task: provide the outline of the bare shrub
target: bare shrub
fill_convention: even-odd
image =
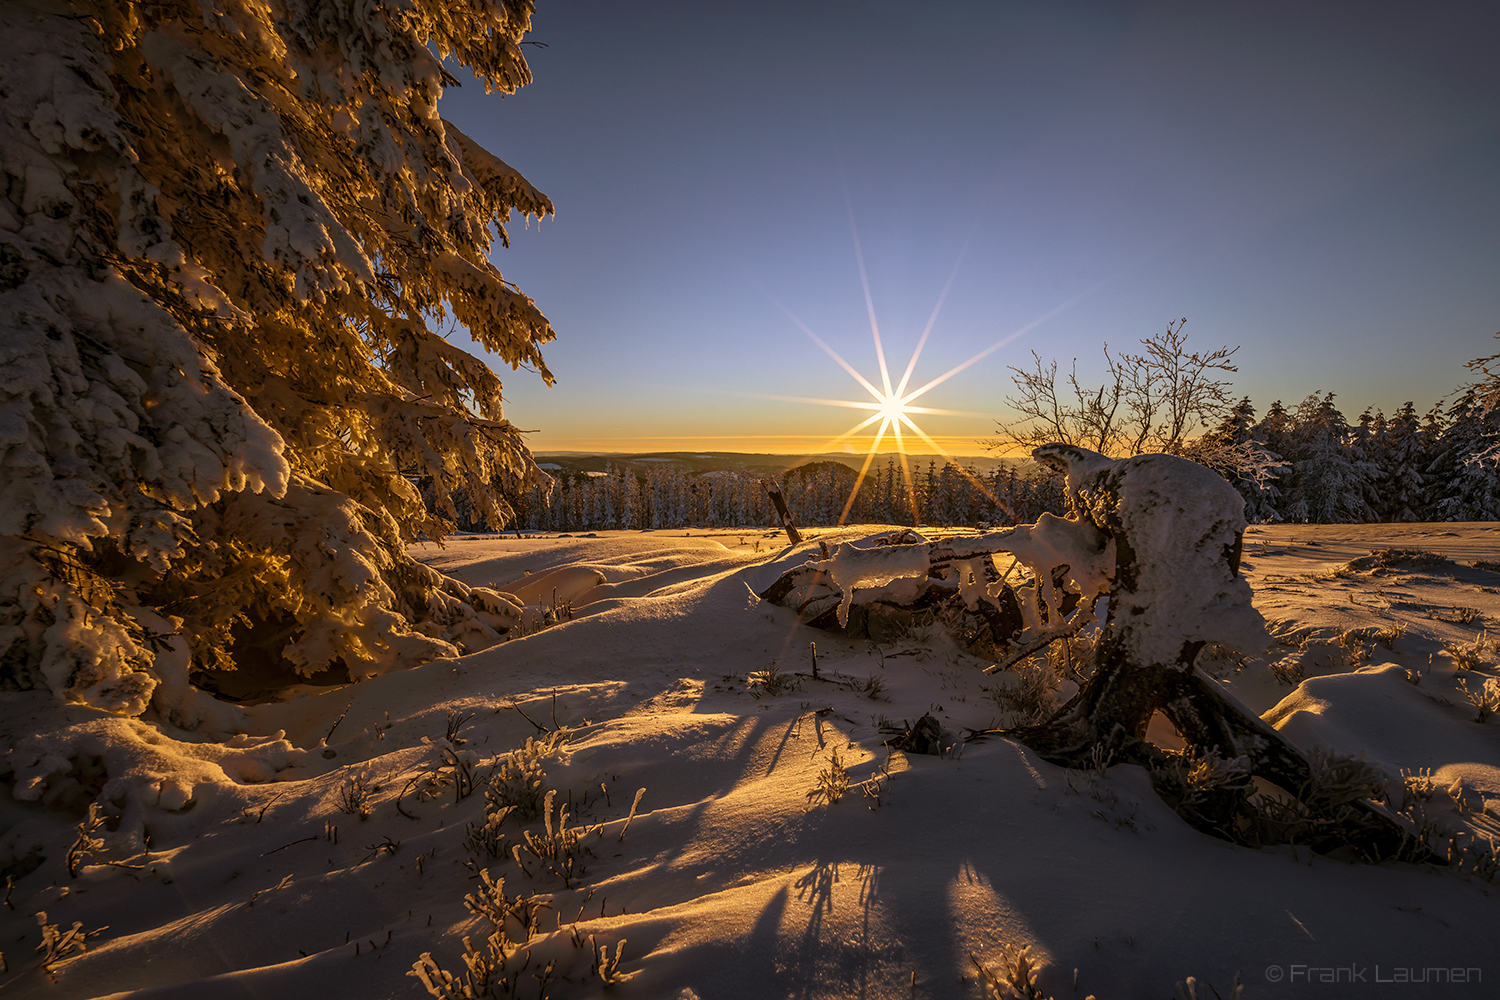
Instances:
[[[480,885],[464,897],[464,904],[469,911],[487,919],[497,931],[515,939],[524,942],[541,933],[541,915],[551,906],[537,895],[509,897],[505,892],[505,879],[493,880],[487,868],[480,871]]]
[[[747,679],[747,686],[752,697],[775,696],[788,693],[798,688],[799,682],[796,677],[782,673],[778,662],[773,661],[765,670],[751,673]]]
[[[1009,727],[1019,727],[1038,723],[1050,717],[1055,708],[1053,696],[1060,686],[1060,678],[1049,656],[1045,654],[1031,657],[1012,666],[1009,672],[1016,679],[1009,684],[999,683],[983,690],[999,709],[1008,714]]]
[[[623,950],[627,939],[621,938],[617,943],[615,953],[611,956],[608,949],[608,943],[599,946],[591,934],[590,939],[590,948],[594,955],[592,971],[606,987],[621,982],[630,977],[618,970],[623,957]]]
[[[1213,986],[1190,976],[1175,985],[1179,1000],[1237,1000],[1244,998],[1244,988],[1241,982],[1240,974],[1236,972],[1228,996],[1223,998]]]
[[[1484,617],[1478,608],[1467,606],[1453,606],[1452,611],[1452,621],[1464,625],[1473,625]]]
[[[1183,319],[1170,324],[1164,333],[1140,341],[1144,353],[1113,356],[1105,347],[1106,379],[1097,390],[1080,384],[1075,364],[1066,377],[1066,386],[1059,392],[1057,362],[1045,366],[1033,351],[1034,370],[1011,369],[1017,396],[1005,398],[1008,405],[1022,417],[1017,423],[1002,424],[999,431],[1023,447],[1034,448],[1054,441],[1077,445],[1108,455],[1134,455],[1147,451],[1179,454],[1186,448],[1189,436],[1199,427],[1214,422],[1231,409],[1230,384],[1217,376],[1238,371],[1231,358],[1238,348],[1223,347],[1210,352],[1187,352]]]
[[[469,935],[462,937],[464,972],[458,976],[447,972],[431,953],[422,953],[407,974],[419,980],[431,995],[442,1000],[485,1000],[518,996],[521,971],[529,964],[529,955],[520,968],[507,974],[507,965],[520,945],[540,934],[541,913],[550,907],[536,895],[509,897],[504,893],[504,878],[496,882],[485,868],[480,874],[481,885],[464,899],[466,908],[488,920],[494,929],[477,948]],[[555,962],[544,969],[542,975],[532,974],[542,980],[542,996],[546,991],[546,979],[555,967]]]
[[[1312,775],[1302,801],[1314,810],[1331,813],[1359,799],[1386,800],[1385,774],[1359,756],[1337,753],[1322,747],[1314,747],[1308,757]]]
[[[1339,650],[1337,659],[1350,669],[1357,669],[1369,663],[1372,649],[1363,630],[1359,629],[1348,629],[1335,636],[1335,643]]]
[[[1299,686],[1305,675],[1302,666],[1300,653],[1294,653],[1271,661],[1268,665],[1273,675],[1278,682],[1291,687]]]
[[[105,926],[85,932],[81,921],[75,921],[70,929],[64,931],[57,925],[50,923],[46,911],[40,911],[35,915],[43,938],[35,950],[41,957],[41,968],[50,980],[56,981],[56,967],[69,958],[86,950],[87,939],[98,935],[109,928]]]
[[[525,821],[533,820],[541,814],[543,803],[548,791],[545,771],[541,763],[547,758],[554,756],[571,735],[572,730],[563,727],[539,737],[528,737],[524,745],[505,755],[497,763],[486,787],[486,814],[505,808],[513,809],[518,819]]]
[[[1443,647],[1442,652],[1452,660],[1457,669],[1475,671],[1484,669],[1490,662],[1495,650],[1495,646],[1486,633],[1483,633],[1470,643],[1456,643]]]
[[[474,717],[474,713],[464,713],[454,710],[447,711],[445,730],[445,738],[447,742],[456,747],[461,746],[467,742],[460,735],[462,728]]]
[[[1466,698],[1476,711],[1475,722],[1484,723],[1490,717],[1500,711],[1500,679],[1489,677],[1476,689],[1471,686],[1466,678],[1458,678],[1458,685]]]
[[[1372,630],[1368,633],[1370,638],[1385,646],[1388,650],[1393,652],[1395,643],[1406,634],[1406,623],[1398,621],[1383,629]]]
[[[507,853],[505,834],[500,827],[513,810],[508,806],[501,806],[493,809],[486,807],[482,823],[466,823],[465,847],[469,852],[477,856],[483,855],[488,860],[498,859]]]
[[[418,779],[418,798],[435,798],[450,786],[455,790],[455,802],[461,801],[469,796],[475,788],[475,773],[477,769],[477,757],[472,752],[458,750],[451,746],[440,747],[439,761],[426,773]]]
[[[1413,799],[1424,802],[1432,799],[1437,789],[1430,769],[1423,768],[1416,771],[1409,771],[1403,770],[1401,773],[1404,789],[1403,806]]]
[[[1262,823],[1261,836],[1268,842],[1307,844],[1323,849],[1347,842],[1347,830],[1358,827],[1364,814],[1356,804],[1363,800],[1387,802],[1386,775],[1359,756],[1334,753],[1322,747],[1316,747],[1309,753],[1310,777],[1291,799],[1276,794],[1257,796],[1256,801]]]
[[[1030,944],[1016,949],[1007,948],[1002,956],[998,972],[980,961],[970,952],[970,961],[978,973],[980,981],[997,1000],[1010,1000],[1015,997],[1021,1000],[1050,1000],[1036,985],[1037,968],[1030,955]]]
[[[1339,576],[1389,569],[1403,566],[1418,568],[1436,568],[1453,565],[1453,561],[1448,558],[1426,550],[1402,548],[1372,550],[1370,555],[1354,559],[1334,572]]]
[[[1165,762],[1150,771],[1153,786],[1162,800],[1194,828],[1235,841],[1253,841],[1258,838],[1253,830],[1254,823],[1246,806],[1254,789],[1249,758],[1243,757],[1225,759],[1195,748],[1189,751],[1169,753]]]
[[[815,804],[820,800],[830,804],[838,802],[850,789],[851,781],[837,747],[832,747],[827,765],[817,775],[815,787],[806,794],[811,804]]]
[[[524,842],[513,846],[512,855],[524,872],[531,874],[522,855],[530,855],[543,869],[561,878],[566,888],[571,888],[575,878],[583,874],[583,857],[592,854],[583,844],[584,835],[600,832],[601,827],[569,827],[570,812],[566,805],[559,805],[555,824],[552,805],[557,791],[548,789],[544,800],[542,814],[545,832],[538,834],[530,830],[523,831]]]
[[[458,976],[448,973],[429,952],[422,953],[407,974],[419,980],[430,994],[440,1000],[478,1000],[515,995],[519,971],[507,978],[504,967],[516,948],[502,932],[496,931],[487,938],[484,949],[475,948],[469,935],[463,936],[465,974]]]
[[[77,826],[78,836],[66,853],[65,863],[70,878],[75,878],[88,857],[104,847],[105,842],[102,838],[93,836],[104,827],[106,821],[98,802],[89,803],[88,816]]]
[[[357,816],[362,820],[368,819],[372,812],[373,807],[370,801],[373,791],[367,782],[367,776],[361,772],[351,771],[346,775],[340,789],[338,807],[344,813]]]

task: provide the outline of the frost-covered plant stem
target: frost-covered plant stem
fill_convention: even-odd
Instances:
[[[76,878],[87,857],[104,846],[105,840],[93,835],[102,829],[106,821],[98,802],[90,802],[88,816],[78,825],[78,836],[66,852],[65,864],[70,878]]]

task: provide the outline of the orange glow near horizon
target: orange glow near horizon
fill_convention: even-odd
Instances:
[[[648,455],[662,453],[708,453],[781,455],[797,457],[817,457],[830,455],[861,456],[869,453],[869,448],[848,443],[855,435],[840,436],[838,445],[818,450],[831,441],[827,435],[796,434],[778,435],[699,435],[672,437],[653,435],[610,437],[590,435],[569,436],[536,434],[527,443],[533,454],[550,455],[571,453],[605,455]],[[991,451],[977,436],[931,435],[948,454],[959,458],[980,457],[1025,457],[1025,451]],[[893,436],[889,430],[875,452],[877,457],[899,454]],[[882,419],[876,414],[872,424]]]
[[[796,325],[873,397],[873,402],[801,397],[769,397],[830,406],[874,410],[873,414],[814,450],[824,454],[878,421],[880,427],[872,433],[866,456],[838,521],[842,525],[848,517],[876,454],[889,434],[894,443],[893,451],[898,457],[914,523],[920,523],[921,515],[909,463],[903,427],[956,467],[986,498],[1008,512],[1008,508],[981,481],[964,470],[959,457],[925,432],[912,418],[912,414],[987,416],[983,414],[912,405],[914,401],[1006,343],[1010,338],[1001,341],[911,392],[905,391],[947,292],[946,286],[911,356],[899,383],[893,388],[851,212],[851,229],[881,380],[881,389],[875,386],[788,309],[781,309]]]

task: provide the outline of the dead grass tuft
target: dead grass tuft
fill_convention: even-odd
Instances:
[[[851,781],[837,747],[833,747],[826,766],[818,773],[815,787],[806,794],[810,803],[815,804],[820,800],[830,804],[840,801],[851,787]]]
[[[1500,711],[1500,679],[1492,677],[1487,678],[1476,688],[1471,686],[1467,678],[1460,677],[1457,682],[1465,697],[1476,710],[1475,721],[1482,724],[1493,715]]]
[[[1455,565],[1451,559],[1429,551],[1419,549],[1393,548],[1370,551],[1370,555],[1354,559],[1335,571],[1335,576],[1344,576],[1400,567],[1425,568],[1436,568]]]
[[[1037,968],[1030,955],[1030,944],[1016,949],[1006,949],[1001,959],[998,972],[980,961],[973,953],[968,956],[987,992],[998,1000],[1010,1000],[1015,997],[1021,1000],[1050,1000],[1036,985]]]
[[[1040,723],[1049,717],[1055,709],[1054,696],[1060,685],[1061,679],[1050,654],[1038,654],[1016,664],[1007,671],[1016,679],[1009,683],[998,683],[992,687],[982,689],[1001,711],[1006,713],[1008,726],[1012,728]]]
[[[1457,669],[1471,671],[1483,670],[1493,662],[1493,657],[1500,652],[1500,643],[1490,638],[1486,632],[1480,634],[1472,643],[1456,643],[1443,647],[1442,652],[1450,658]]]

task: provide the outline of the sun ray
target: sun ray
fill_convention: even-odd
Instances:
[[[1007,345],[1022,335],[1026,331],[1022,330],[1011,334],[982,351],[906,395],[905,399],[913,399],[917,398],[973,365],[995,351]]]
[[[956,278],[973,236],[971,230],[970,239],[966,240],[957,257],[953,267],[919,339],[901,379],[893,393],[898,396],[903,395],[923,349],[935,324],[937,317]]]
[[[913,518],[913,526],[919,524],[921,520],[914,483],[907,460],[907,456],[900,427],[900,421],[893,422],[892,427],[897,444],[897,449],[900,459],[900,465],[907,491]]]
[[[773,298],[772,300],[781,310],[791,320],[811,339],[817,344],[862,386],[878,399],[881,395],[879,390],[835,351],[805,323],[783,305]]]
[[[900,419],[950,464],[984,496],[1002,510],[1016,523],[1020,523],[1009,505],[1000,499],[977,477],[972,474],[933,439],[923,432],[919,426],[902,415]]]
[[[792,396],[772,394],[752,393],[729,393],[727,394],[780,401],[833,406],[869,410],[882,410],[881,402],[840,400],[811,397]]]
[[[1100,285],[1096,284],[1035,319],[987,348],[905,396],[904,399],[915,399],[945,381],[997,350],[1005,346],[1068,309],[1097,290]]]
[[[826,454],[832,447],[841,443],[877,421],[883,419],[883,414],[877,412],[842,434],[828,440],[820,450],[813,453],[813,455]]]
[[[999,419],[996,414],[985,413],[972,411],[961,411],[948,409],[911,406],[903,402],[899,405],[901,411],[909,414],[914,413],[922,414],[971,417],[990,419]]]
[[[885,396],[889,397],[892,393],[892,386],[876,317],[861,246],[846,181],[844,192],[857,264],[870,323]]]
[[[892,420],[887,416],[875,436],[847,500],[836,525],[843,526],[852,508],[881,441]]]

